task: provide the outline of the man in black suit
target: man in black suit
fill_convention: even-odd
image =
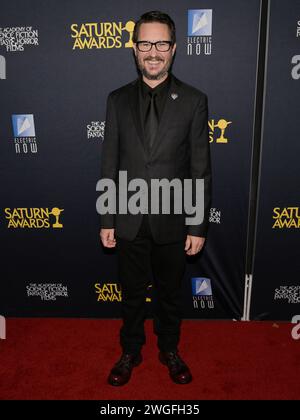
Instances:
[[[115,182],[118,192],[121,188],[119,175],[126,172],[127,182],[137,179],[145,180],[145,185],[149,187],[152,179],[181,180],[192,179],[192,202],[198,206],[196,180],[204,180],[202,203],[204,216],[199,224],[187,224],[185,210],[179,214],[172,209],[179,204],[174,188],[169,194],[170,210],[169,214],[151,212],[152,188],[142,188],[141,195],[149,207],[144,206],[141,212],[124,212],[117,209],[116,214],[110,212],[101,215],[101,240],[104,246],[110,248],[116,247],[118,257],[120,281],[122,290],[122,313],[123,323],[120,333],[122,355],[109,374],[108,381],[111,385],[124,385],[130,378],[133,367],[142,362],[141,349],[145,343],[144,322],[146,317],[145,300],[151,269],[155,294],[154,305],[154,331],[158,337],[159,361],[168,367],[171,378],[175,383],[186,384],[192,380],[190,369],[178,353],[181,319],[181,286],[186,264],[186,255],[196,255],[202,248],[206,238],[211,197],[211,168],[207,120],[208,116],[207,97],[203,92],[177,79],[170,71],[176,47],[175,25],[172,19],[165,13],[154,11],[143,14],[136,23],[133,36],[133,48],[140,75],[135,81],[113,91],[108,95],[105,135],[102,151],[101,168],[101,179],[107,178]],[[127,191],[127,204],[135,191]]]

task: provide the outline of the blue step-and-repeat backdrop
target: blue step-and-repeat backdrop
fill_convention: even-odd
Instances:
[[[135,79],[137,75],[132,48],[132,34],[135,21],[147,10],[161,10],[169,14],[175,22],[177,30],[177,51],[172,71],[175,76],[205,92],[208,97],[209,116],[208,122],[213,174],[213,190],[209,234],[204,250],[197,257],[188,257],[182,292],[184,318],[219,319],[245,319],[245,314],[250,313],[250,319],[289,319],[300,310],[299,192],[300,188],[299,142],[300,34],[300,2],[296,0],[226,0],[209,0],[205,2],[192,0],[145,1],[103,0],[71,1],[3,0],[1,4],[0,27],[0,213],[1,263],[0,314],[6,316],[25,316],[120,317],[121,290],[118,281],[118,265],[115,250],[104,249],[99,238],[100,217],[96,210],[96,184],[99,179],[102,145],[105,135],[106,98],[109,92]],[[254,135],[255,119],[259,89],[263,89],[262,123],[259,135]],[[253,243],[251,272],[247,272],[246,259],[249,243]],[[258,83],[258,68],[265,70],[264,83]],[[250,206],[254,201],[257,219],[249,217]],[[249,242],[250,226],[255,226],[255,241]],[[258,60],[260,48],[265,48],[265,61]],[[150,317],[152,289],[149,285],[148,305]],[[261,41],[262,25],[266,25],[266,40]],[[254,142],[259,143],[260,154],[253,154]],[[257,195],[251,189],[256,179],[258,183]],[[262,19],[263,5],[267,5],[266,20]]]

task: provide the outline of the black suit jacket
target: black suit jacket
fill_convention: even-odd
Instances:
[[[149,209],[149,220],[154,239],[159,243],[168,243],[184,239],[187,234],[205,237],[207,233],[209,213],[211,198],[211,166],[208,131],[208,116],[207,95],[195,88],[177,79],[174,75],[170,74],[171,79],[166,101],[160,121],[156,138],[150,153],[145,146],[143,128],[141,120],[138,91],[138,79],[124,86],[113,91],[108,95],[107,102],[105,133],[104,140],[102,144],[101,169],[101,178],[112,178],[118,185],[119,171],[127,171],[128,182],[134,178],[142,178],[148,183],[150,192],[150,180],[154,178],[159,179],[165,178],[169,180],[176,178],[183,179],[188,178],[192,179],[203,178],[205,187],[204,214],[204,221],[199,225],[185,225],[186,214],[173,214],[173,196],[171,188],[171,214],[151,214]],[[118,210],[118,192],[116,214],[101,214],[101,228],[115,228],[115,235],[128,240],[134,239],[139,229],[143,214],[121,214]],[[128,199],[137,192],[128,192]],[[193,186],[193,195],[195,191]]]

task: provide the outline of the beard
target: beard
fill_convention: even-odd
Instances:
[[[142,74],[144,76],[149,80],[159,80],[165,76],[167,74],[172,62],[172,57],[168,59],[165,60],[165,63],[163,67],[158,73],[154,74],[149,73],[146,68],[144,64],[144,61],[149,61],[153,60],[159,61],[163,61],[160,57],[156,57],[154,58],[147,58],[143,59],[137,58],[137,61],[138,67]]]

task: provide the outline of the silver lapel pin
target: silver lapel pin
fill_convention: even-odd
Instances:
[[[172,93],[171,96],[174,101],[178,96],[178,94],[174,93]]]

